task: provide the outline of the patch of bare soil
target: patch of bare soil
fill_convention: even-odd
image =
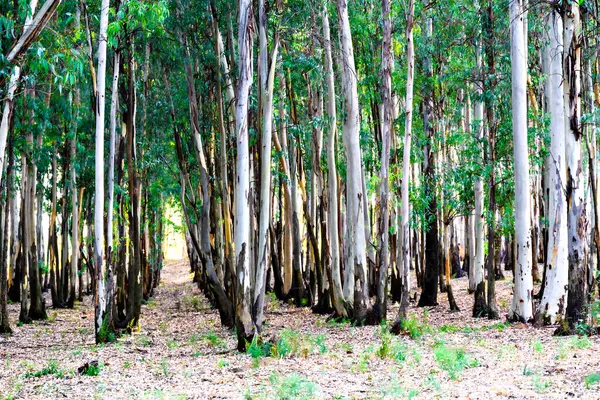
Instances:
[[[60,398],[76,399],[183,398],[206,399],[237,398],[342,398],[488,399],[492,398],[529,399],[600,399],[600,385],[587,377],[600,371],[599,338],[553,338],[553,328],[536,329],[523,324],[509,325],[503,321],[471,318],[472,297],[466,290],[468,283],[465,278],[452,280],[454,291],[461,312],[449,313],[446,294],[439,295],[440,306],[420,310],[411,305],[413,338],[407,336],[393,337],[386,335],[380,327],[353,327],[345,323],[328,322],[326,317],[312,314],[309,310],[286,305],[269,298],[265,336],[281,338],[269,357],[254,357],[236,352],[234,333],[220,327],[218,316],[190,280],[187,262],[168,263],[163,272],[163,280],[153,299],[142,308],[142,332],[120,337],[116,343],[96,347],[93,332],[93,311],[89,297],[74,310],[49,310],[50,320],[23,326],[14,326],[14,335],[0,338],[0,397],[35,399]],[[510,303],[512,283],[509,279],[497,282],[498,307],[503,318]],[[388,319],[393,319],[397,309],[394,304],[388,312]],[[18,316],[18,305],[10,305],[11,316]]]

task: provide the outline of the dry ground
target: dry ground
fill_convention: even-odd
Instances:
[[[94,346],[93,309],[88,298],[74,310],[49,310],[50,320],[19,327],[14,325],[14,335],[0,338],[0,398],[66,398],[70,399],[181,398],[355,398],[482,399],[499,398],[522,399],[600,399],[600,384],[585,384],[585,377],[600,372],[600,338],[555,338],[552,328],[537,329],[524,325],[508,325],[469,316],[473,297],[466,293],[467,279],[454,279],[453,284],[461,312],[449,314],[445,295],[440,295],[440,306],[425,310],[412,307],[415,329],[425,329],[424,336],[415,339],[405,336],[393,338],[381,334],[381,327],[352,327],[347,324],[327,322],[327,317],[314,315],[309,310],[289,307],[269,298],[266,335],[271,337],[287,327],[298,354],[284,358],[274,357],[254,358],[236,352],[234,334],[220,327],[218,317],[190,281],[186,262],[169,263],[163,272],[164,279],[153,300],[142,308],[142,331],[131,336],[125,335],[113,344]],[[498,282],[498,303],[503,316],[506,312],[512,294],[509,280]],[[76,370],[87,362],[98,360],[100,365],[99,375],[94,376],[79,375]],[[11,316],[18,316],[18,305],[10,305]],[[391,307],[389,317],[395,316],[395,307]]]

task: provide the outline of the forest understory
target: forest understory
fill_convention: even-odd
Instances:
[[[315,314],[308,309],[289,306],[268,297],[264,337],[274,338],[277,345],[267,351],[251,349],[245,354],[237,352],[235,333],[220,326],[218,312],[211,307],[191,279],[187,261],[166,263],[155,297],[142,307],[141,332],[121,336],[116,343],[96,345],[90,324],[95,313],[88,296],[73,309],[49,309],[49,320],[20,326],[13,320],[14,335],[0,337],[0,393],[2,398],[106,398],[146,398],[150,399],[209,398],[295,399],[316,398],[412,398],[416,399],[447,398],[483,399],[496,398],[525,399],[597,399],[599,394],[600,342],[598,337],[554,337],[554,327],[535,328],[530,325],[505,323],[512,294],[512,286],[509,270],[506,280],[497,281],[497,297],[501,319],[471,318],[472,296],[467,293],[468,278],[453,279],[454,292],[461,312],[449,313],[446,293],[440,294],[438,307],[418,309],[413,302],[410,306],[410,335],[395,337],[378,326],[356,327]],[[9,306],[10,316],[18,316],[18,303]],[[387,315],[395,315],[397,305],[393,304]]]

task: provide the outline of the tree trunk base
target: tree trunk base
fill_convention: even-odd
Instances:
[[[447,286],[448,299],[451,313],[452,312],[458,312],[461,310],[460,309],[457,304],[453,294],[453,291],[451,283],[448,283]]]
[[[487,307],[485,293],[485,284],[482,280],[477,286],[474,295],[474,303],[472,316],[475,318],[481,318],[487,316]]]

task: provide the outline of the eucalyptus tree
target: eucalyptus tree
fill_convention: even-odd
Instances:
[[[349,242],[345,262],[344,297],[347,301],[352,303],[353,315],[354,320],[361,321],[366,317],[369,307],[367,262],[366,249],[364,204],[367,200],[367,194],[362,191],[362,172],[361,151],[359,139],[359,108],[357,86],[357,80],[352,39],[348,14],[348,4],[346,0],[338,0],[339,25],[339,31],[341,46],[342,84],[345,113],[343,124],[343,137],[346,153],[347,174],[346,215],[347,225],[346,238]]]
[[[587,206],[584,188],[586,181],[583,174],[582,163],[582,140],[583,136],[581,120],[581,53],[582,41],[581,8],[578,2],[565,1],[563,5],[564,40],[564,80],[563,84],[567,132],[566,133],[566,162],[567,166],[566,189],[566,199],[568,210],[568,232],[569,254],[568,294],[566,314],[569,326],[572,330],[584,316],[589,288],[587,283],[589,243],[588,231]]]
[[[512,115],[514,142],[515,205],[515,231],[517,246],[517,255],[515,271],[515,285],[512,304],[509,313],[509,318],[516,320],[527,321],[533,316],[532,307],[533,283],[531,273],[531,233],[529,167],[527,132],[527,96],[526,92],[527,72],[527,49],[525,45],[524,18],[524,8],[522,0],[511,0],[510,7],[512,91]]]
[[[250,167],[248,106],[250,89],[253,79],[253,10],[251,0],[239,0],[239,15],[238,44],[239,60],[238,64],[239,78],[236,111],[236,133],[237,153],[235,189],[235,227],[234,231],[235,239],[236,285],[237,289],[236,298],[236,323],[238,342],[238,350],[244,351],[247,339],[251,341],[256,332],[251,316],[252,294],[251,280],[252,262],[250,247],[250,209],[249,205],[250,195]]]
[[[391,45],[392,35],[392,25],[390,15],[390,0],[382,0],[382,10],[384,30],[383,34],[381,72],[383,84],[382,88],[383,110],[382,137],[382,157],[380,173],[380,203],[381,213],[379,233],[380,247],[381,245],[379,272],[379,280],[377,284],[377,300],[374,307],[375,318],[379,320],[385,320],[387,313],[387,277],[389,266],[389,187],[389,170],[390,150],[392,131],[392,121],[391,84],[391,66],[393,62]],[[410,146],[405,144],[405,171],[408,171],[409,162],[407,162],[406,153],[410,156]],[[412,73],[412,65],[409,59],[409,74]],[[407,121],[411,118],[410,111],[407,111]],[[412,38],[409,38],[409,46],[412,46]],[[408,248],[403,241],[403,250]],[[409,88],[412,92],[412,81]],[[409,235],[403,232],[403,237]],[[409,181],[405,178],[407,186]],[[404,256],[408,259],[407,255],[403,252]],[[405,281],[403,287],[407,286]],[[412,24],[412,20],[407,23]],[[406,189],[408,195],[408,185]]]
[[[107,36],[109,9],[109,0],[102,0],[100,12],[100,23],[98,39],[98,46],[97,91],[96,96],[97,106],[95,112],[96,127],[95,132],[95,175],[94,218],[94,252],[96,279],[97,286],[94,293],[95,315],[95,332],[96,344],[108,340],[108,330],[112,323],[112,298],[112,273],[110,265],[106,264],[106,271],[104,271],[104,143],[105,108],[106,68],[107,60]]]
[[[348,310],[345,305],[345,301],[340,270],[340,250],[339,245],[338,218],[339,213],[338,204],[338,174],[336,164],[336,148],[337,126],[335,81],[334,76],[332,53],[332,46],[328,13],[327,8],[327,4],[324,4],[322,12],[323,40],[325,71],[325,79],[327,88],[326,107],[327,117],[329,125],[329,134],[326,147],[328,174],[328,197],[329,201],[328,206],[328,238],[330,249],[330,259],[328,276],[331,275],[332,287],[332,301],[334,309],[339,316],[344,317],[348,315]]]
[[[548,173],[549,177],[548,188],[549,193],[548,206],[548,229],[547,260],[545,285],[542,299],[538,307],[536,318],[541,322],[553,323],[565,314],[565,310],[568,281],[568,256],[567,207],[564,189],[566,178],[565,120],[564,115],[565,111],[562,84],[563,86],[563,24],[562,17],[556,8],[550,7],[547,19],[547,28],[548,44],[544,54],[546,66],[548,73],[547,82],[544,93],[551,119],[550,128],[551,143],[547,162],[549,166]]]

